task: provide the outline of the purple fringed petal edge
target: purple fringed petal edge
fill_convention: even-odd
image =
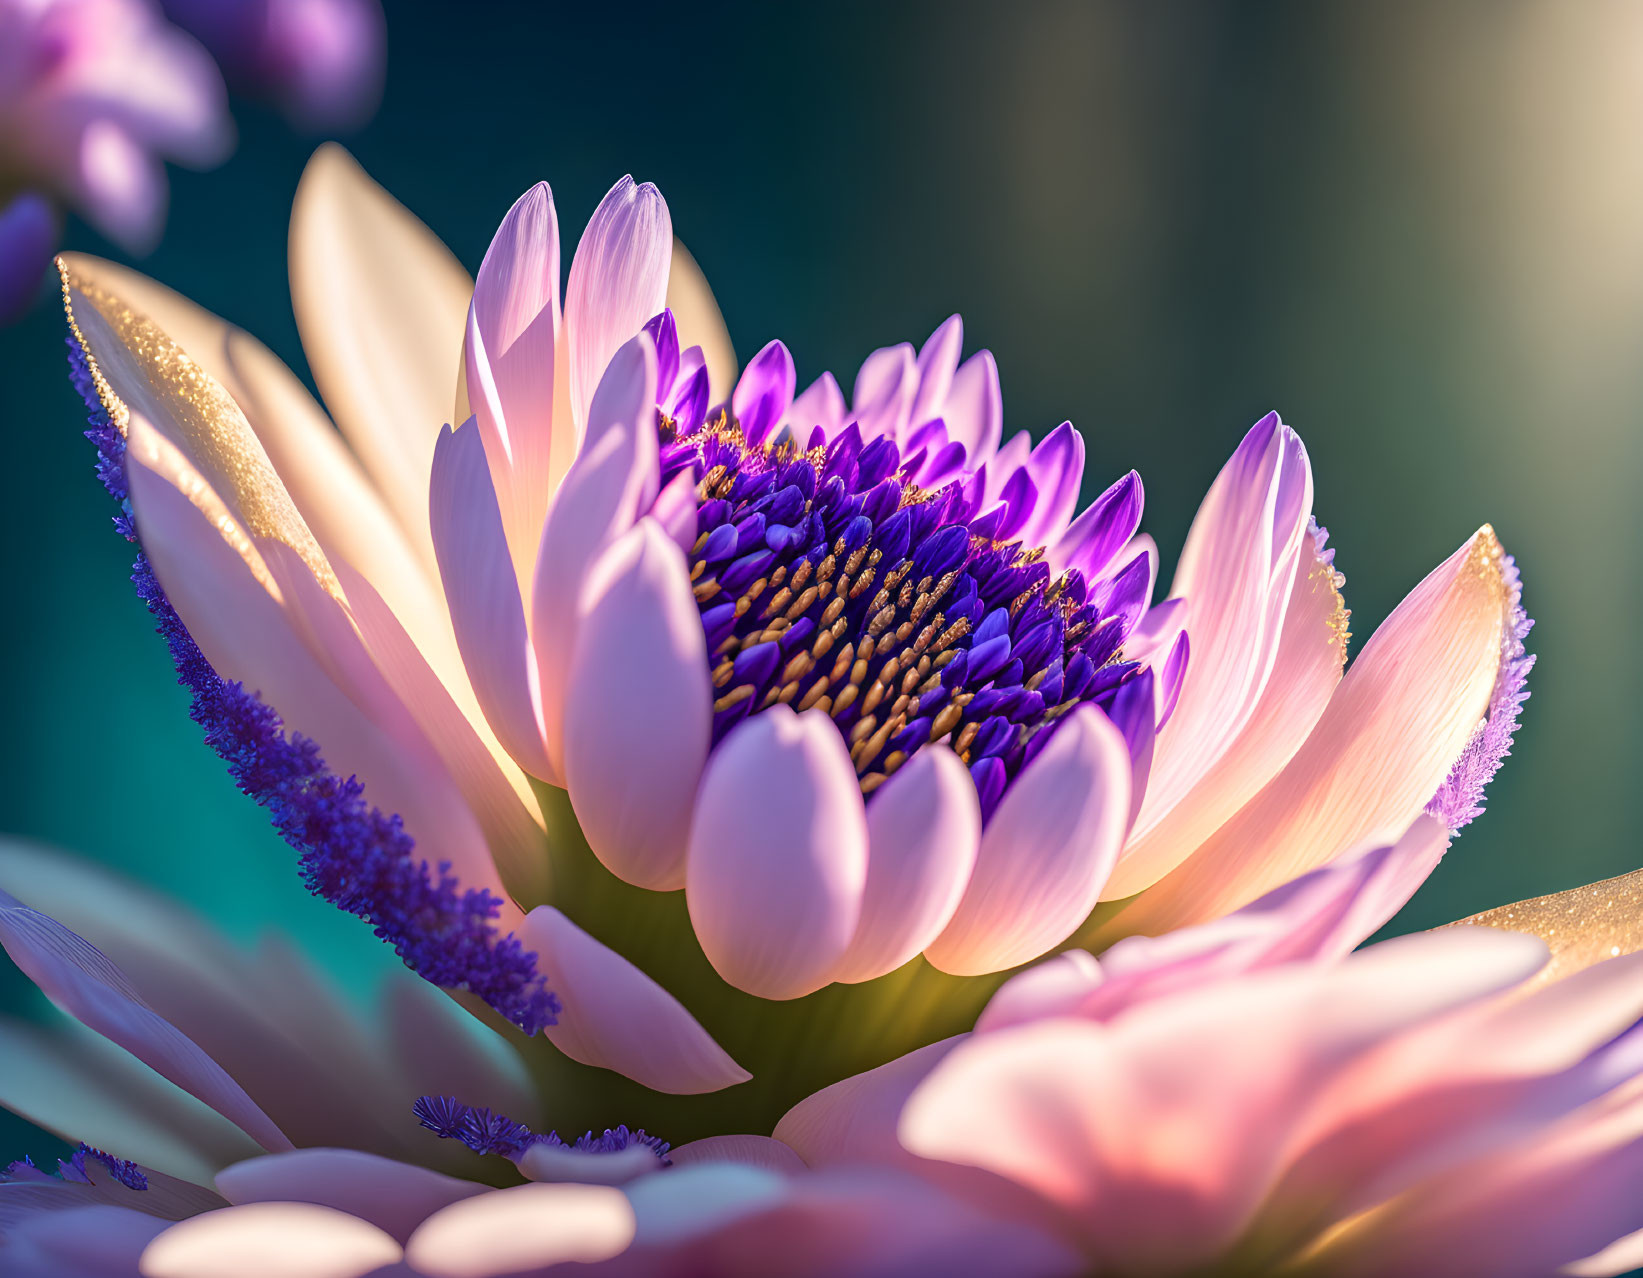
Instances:
[[[190,717],[204,729],[206,742],[224,759],[239,788],[269,811],[275,828],[298,853],[303,881],[313,893],[371,924],[376,935],[390,944],[410,969],[436,986],[468,990],[529,1036],[554,1023],[561,1008],[537,967],[537,958],[511,934],[499,935],[495,923],[502,901],[485,889],[462,889],[445,862],[435,867],[414,856],[414,842],[397,815],[387,816],[366,801],[358,778],[341,779],[327,769],[316,743],[297,733],[286,734],[278,714],[240,684],[219,677],[168,601],[140,547],[133,522],[124,467],[125,440],[102,407],[82,349],[72,335],[68,339],[71,378],[91,412],[86,436],[97,447],[97,476],[122,508],[114,523],[125,538],[139,547],[131,578],[166,641],[182,685],[191,692]]]
[[[1442,820],[1455,833],[1482,813],[1485,789],[1513,745],[1522,703],[1528,698],[1527,679],[1537,657],[1526,652],[1524,641],[1535,624],[1521,606],[1521,582],[1514,559],[1506,555],[1501,571],[1510,596],[1509,618],[1502,640],[1500,664],[1485,720],[1471,738],[1449,774],[1424,811]]]

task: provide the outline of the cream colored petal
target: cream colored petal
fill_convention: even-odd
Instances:
[[[737,376],[737,359],[725,322],[704,273],[682,241],[675,237],[666,294],[666,305],[674,314],[681,349],[700,345],[708,372],[711,403],[728,399]]]
[[[1500,662],[1499,644],[1512,602],[1502,571],[1503,550],[1487,525],[1423,580],[1376,631],[1342,680],[1316,727],[1291,762],[1256,796],[1173,872],[1138,896],[1086,942],[1105,944],[1123,934],[1158,932],[1207,920],[1234,909],[1361,842],[1402,832],[1435,793],[1486,712]]]
[[[415,615],[438,603],[430,582],[430,565],[419,559],[378,493],[325,414],[300,381],[268,348],[251,336],[157,282],[125,266],[83,254],[67,253],[61,258],[70,277],[119,298],[153,322],[226,389],[239,406],[317,540],[332,554],[340,554],[365,574],[402,615]]]
[[[1547,943],[1551,959],[1533,980],[1536,985],[1561,979],[1599,962],[1643,949],[1643,869],[1625,875],[1559,893],[1526,900],[1478,913],[1448,926],[1480,925],[1536,935]]]
[[[389,608],[472,722],[484,724],[452,635],[451,622],[432,574],[432,560],[423,560],[319,405],[284,364],[255,339],[160,284],[128,268],[81,254],[62,255],[68,277],[125,302],[161,329],[207,373],[218,380],[240,408],[299,512],[328,558],[351,564]]]
[[[289,253],[293,301],[303,345],[317,384],[338,424],[419,552],[429,552],[427,494],[434,444],[452,403],[472,282],[462,267],[431,231],[371,179],[342,147],[328,143],[314,154],[299,185],[292,216]]]
[[[248,538],[262,538],[289,545],[331,592],[338,589],[330,566],[241,410],[225,389],[151,321],[97,283],[72,276],[69,262],[59,261],[69,324],[85,355],[105,410],[130,443],[133,413],[150,427],[143,446],[145,464],[156,465],[174,478],[184,476],[188,496],[228,537],[231,523],[238,538],[233,547],[267,586],[269,581]]]

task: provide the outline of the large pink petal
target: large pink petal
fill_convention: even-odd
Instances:
[[[1242,1233],[1312,1105],[1348,1069],[1390,1037],[1521,982],[1544,958],[1544,948],[1530,938],[1473,929],[1390,941],[1338,965],[1299,964],[1141,1004],[1108,1025],[1061,1019],[974,1036],[950,1053],[915,1093],[901,1116],[900,1140],[913,1154],[983,1168],[1025,1187],[1059,1210],[1067,1227],[1083,1241],[1093,1269],[1167,1273],[1209,1263]]]
[[[575,423],[586,423],[595,390],[617,350],[639,332],[644,323],[664,309],[673,244],[670,215],[662,195],[651,183],[638,184],[625,175],[603,199],[582,235],[571,266],[565,301],[565,326],[569,342],[570,402]]]
[[[634,1238],[634,1211],[622,1191],[609,1186],[535,1183],[487,1193],[455,1204],[433,1215],[411,1236],[404,1255],[416,1272],[431,1278],[490,1278],[538,1271],[561,1263],[602,1261],[623,1251]]]
[[[1333,567],[1333,552],[1324,549],[1321,532],[1315,529],[1311,541],[1302,543],[1270,673],[1245,728],[1180,801],[1159,816],[1146,833],[1131,839],[1103,895],[1105,899],[1119,899],[1148,887],[1181,862],[1292,759],[1322,714],[1339,682],[1346,661],[1348,614],[1339,590],[1344,581]]]
[[[873,1069],[851,1076],[810,1095],[790,1109],[777,1124],[773,1136],[791,1148],[811,1167],[865,1163],[909,1163],[909,1156],[897,1140],[897,1121],[905,1103],[931,1071],[968,1036],[961,1035],[930,1044]]]
[[[1118,913],[1113,927],[1122,931],[1154,932],[1215,917],[1336,856],[1347,847],[1405,829],[1439,787],[1484,715],[1495,681],[1510,600],[1501,569],[1502,551],[1492,531],[1485,527],[1428,576],[1377,630],[1336,690],[1318,724],[1293,760],[1257,795],[1178,868]]]
[[[1580,1264],[1594,1253],[1643,1227],[1643,1202],[1636,1190],[1643,1173],[1643,1101],[1635,1098],[1566,1123],[1549,1135],[1543,1132],[1511,1154],[1482,1161],[1459,1174],[1437,1178],[1408,1193],[1356,1236],[1345,1235],[1327,1252],[1329,1272],[1361,1278],[1390,1273],[1437,1274],[1459,1278],[1540,1278],[1574,1264],[1576,1273],[1617,1272],[1614,1268],[1592,1269]]]
[[[719,1090],[750,1078],[671,994],[627,960],[586,933],[555,908],[542,905],[528,915],[521,929],[522,940],[537,952],[566,1007],[557,1024],[544,1031],[558,1049],[583,1064],[614,1070],[654,1090],[671,1094],[696,1094]]]
[[[222,1170],[215,1179],[216,1186],[232,1205],[266,1202],[302,1203],[329,1207],[366,1221],[403,1243],[426,1217],[454,1202],[485,1192],[485,1186],[367,1153],[348,1149],[312,1148],[253,1159]]]
[[[1273,668],[1312,501],[1311,469],[1300,439],[1273,414],[1254,425],[1212,485],[1189,532],[1171,592],[1186,599],[1185,627],[1191,636],[1192,658],[1173,718],[1159,738],[1148,789],[1133,839],[1139,844],[1168,811],[1184,800],[1234,743],[1254,715]]]
[[[237,1278],[360,1278],[401,1259],[401,1247],[384,1231],[340,1210],[303,1203],[259,1202],[206,1213],[174,1225],[150,1244],[141,1257],[143,1278],[220,1278],[231,1273]]]
[[[1130,812],[1131,756],[1121,733],[1099,710],[1084,706],[1065,719],[1047,748],[1030,764],[1006,794],[982,836],[974,871],[949,925],[924,952],[934,966],[957,975],[973,975],[1005,969],[1036,957],[1067,937],[1090,913],[1118,853]]]
[[[867,808],[868,871],[858,928],[835,979],[848,983],[868,980],[901,966],[932,942],[946,926],[965,889],[974,866],[981,829],[981,815],[974,784],[962,761],[943,745],[927,745],[874,794]]]
[[[1396,844],[1370,846],[1290,882],[1228,916],[1154,937],[1136,936],[1121,940],[1096,961],[1084,951],[1070,951],[1020,974],[1001,987],[977,1021],[977,1028],[989,1030],[1060,1015],[1103,1021],[1147,1000],[1285,962],[1341,958],[1379,929],[1410,897],[1448,847],[1448,832],[1439,820],[1422,815]]]
[[[638,886],[658,890],[682,888],[690,817],[711,737],[712,696],[704,638],[684,556],[654,521],[646,519],[613,546],[591,572],[589,594],[598,596],[580,625],[565,711],[564,764],[569,797],[590,847],[611,872]]]
[[[691,830],[687,870],[687,899],[692,922],[705,954],[723,979],[747,991],[773,1000],[799,997],[831,981],[857,927],[867,875],[868,831],[856,774],[832,721],[816,710],[799,715],[779,704],[744,721],[715,749],[703,778]]]
[[[266,1149],[289,1149],[290,1141],[221,1066],[188,1037],[147,1005],[126,977],[102,952],[51,918],[0,892],[0,944],[23,972],[64,1011],[128,1051],[161,1075],[232,1121]]]
[[[525,770],[539,777],[550,775],[541,711],[535,653],[528,636],[518,582],[479,430],[472,420],[454,432],[446,426],[436,444],[430,487],[430,526],[457,641],[480,704],[504,748]]]
[[[558,767],[562,766],[563,718],[569,670],[583,609],[583,593],[589,571],[602,552],[631,527],[656,498],[659,487],[654,411],[657,373],[656,353],[649,335],[641,332],[622,347],[606,368],[588,413],[585,445],[557,493],[544,527],[531,600],[531,634],[538,660],[544,723],[550,759]]]

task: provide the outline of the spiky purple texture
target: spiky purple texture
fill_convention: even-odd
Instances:
[[[516,1160],[533,1146],[567,1147],[581,1153],[616,1153],[637,1145],[650,1148],[665,1165],[670,1143],[623,1125],[596,1135],[590,1131],[568,1143],[554,1132],[536,1133],[526,1126],[488,1108],[469,1106],[449,1096],[423,1096],[414,1103],[413,1111],[421,1126],[443,1138],[458,1140],[476,1153],[501,1156]]]
[[[54,1177],[25,1157],[0,1171],[0,1183],[24,1181],[47,1181],[55,1179],[80,1184],[94,1183],[85,1167],[88,1160],[101,1165],[115,1182],[132,1191],[146,1191],[149,1187],[147,1176],[136,1163],[117,1158],[101,1150],[82,1143],[68,1158],[58,1160],[58,1173]]]
[[[1534,624],[1521,606],[1521,583],[1514,559],[1507,555],[1502,562],[1502,574],[1509,593],[1509,615],[1502,639],[1500,661],[1486,716],[1425,810],[1440,819],[1455,833],[1482,813],[1485,789],[1512,746],[1522,704],[1530,695],[1525,684],[1537,658],[1526,652],[1524,641]]]
[[[486,889],[462,889],[446,861],[434,866],[414,855],[414,842],[397,815],[386,815],[365,800],[358,778],[340,778],[328,770],[315,742],[295,732],[287,734],[277,713],[239,683],[219,677],[167,599],[140,547],[131,578],[168,645],[181,684],[191,691],[190,715],[204,730],[206,742],[225,760],[238,787],[269,811],[273,825],[299,854],[303,883],[317,895],[371,924],[376,935],[390,944],[412,971],[442,988],[469,990],[528,1035],[554,1023],[561,1006],[537,969],[536,957],[511,934],[499,935],[494,923],[502,902]],[[71,378],[91,411],[86,437],[96,445],[98,478],[122,507],[115,526],[128,541],[138,543],[125,472],[125,440],[102,407],[79,343],[69,336]]]

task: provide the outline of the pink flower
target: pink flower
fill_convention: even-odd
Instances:
[[[1426,817],[1399,843],[1368,848],[1214,924],[1117,945],[1100,964],[1076,951],[1021,974],[1000,991],[974,1034],[937,1044],[802,1102],[770,1137],[726,1134],[671,1147],[623,1128],[567,1146],[486,1108],[443,1143],[417,1127],[406,1100],[418,1086],[450,1087],[533,1116],[518,1057],[491,1052],[414,982],[390,990],[391,1038],[379,1044],[289,952],[242,955],[184,913],[56,856],[16,848],[0,849],[0,881],[76,921],[84,936],[0,891],[0,942],[61,1009],[131,1054],[114,1057],[92,1036],[1,1024],[0,1101],[85,1144],[53,1174],[23,1163],[0,1182],[0,1260],[8,1276],[319,1278],[482,1278],[564,1271],[628,1275],[1019,1275],[1255,1273],[1499,1278],[1618,1274],[1643,1257],[1643,1206],[1634,1189],[1643,1159],[1643,965],[1635,910],[1640,876],[1494,912],[1494,921],[1555,930],[1562,982],[1549,982],[1542,941],[1489,927],[1464,927],[1383,943],[1336,962],[1443,844],[1442,826]],[[464,1154],[502,1135],[518,1170],[510,1187],[493,1189],[507,1163]],[[423,1127],[439,1131],[466,1106],[419,1103]]]
[[[216,164],[229,151],[233,137],[222,80],[209,56],[193,39],[164,21],[145,0],[0,0],[0,189],[24,191],[0,212],[0,261],[5,262],[0,317],[27,303],[47,260],[55,230],[48,205],[72,205],[105,234],[134,251],[146,251],[157,240],[165,211],[164,158],[201,168]]]
[[[576,1125],[669,1120],[675,1137],[768,1127],[806,1094],[970,1026],[1009,971],[1044,956],[1212,920],[1435,813],[1429,866],[1468,819],[1509,743],[1528,668],[1516,572],[1487,526],[1466,540],[1385,620],[1347,672],[1343,582],[1315,522],[1306,449],[1273,414],[1251,428],[1204,500],[1167,601],[1152,605],[1157,565],[1133,472],[1077,513],[1085,446],[1073,426],[1004,439],[998,372],[986,351],[965,358],[956,316],[924,343],[877,350],[856,376],[851,405],[828,374],[801,393],[786,347],[770,342],[738,377],[716,306],[655,188],[623,178],[594,211],[562,284],[557,212],[544,184],[509,211],[473,283],[427,229],[330,147],[309,166],[292,219],[292,289],[308,355],[343,438],[289,372],[253,340],[137,275],[81,258],[63,263],[79,380],[92,399],[104,473],[143,552],[137,575],[213,744],[294,846],[313,890],[367,920],[424,977],[474,997],[532,1038],[521,1050],[562,1083]],[[1382,920],[1413,891],[1425,869],[1384,893]]]
[[[347,128],[361,124],[375,111],[383,91],[385,24],[380,0],[160,0],[167,17],[201,41],[220,64],[232,90],[272,98],[297,126],[312,129]]]

